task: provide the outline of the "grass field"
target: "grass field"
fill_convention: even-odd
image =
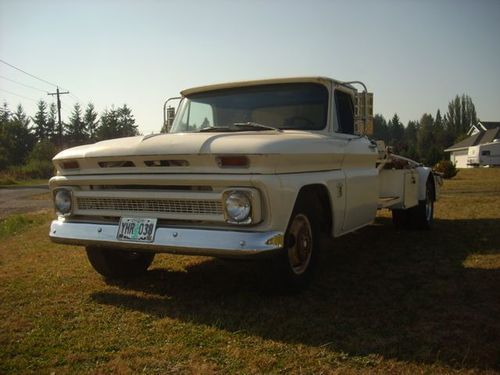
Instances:
[[[435,229],[429,232],[395,231],[386,212],[381,213],[375,224],[358,232],[333,241],[315,283],[302,294],[286,294],[274,287],[276,280],[257,263],[231,262],[199,257],[157,256],[150,272],[145,276],[124,282],[108,284],[93,271],[81,248],[53,245],[47,238],[49,213],[12,219],[0,238],[0,373],[204,373],[456,373],[493,373],[500,370],[500,169],[463,170],[452,180],[447,180],[436,208]],[[15,222],[23,222],[17,231]]]
[[[48,179],[37,179],[19,180],[3,175],[0,174],[0,188],[6,188],[16,186],[21,186],[42,185],[48,185]]]

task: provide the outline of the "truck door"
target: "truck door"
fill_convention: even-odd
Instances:
[[[346,140],[344,159],[342,163],[342,169],[345,175],[345,181],[346,185],[345,190],[346,197],[345,204],[345,214],[342,228],[344,232],[350,231],[367,224],[373,221],[376,214],[378,198],[378,171],[376,168],[377,150],[368,138],[364,136],[354,135],[354,107],[351,94],[338,86],[334,93],[334,102],[336,110],[337,128],[334,134],[334,138],[341,138]]]

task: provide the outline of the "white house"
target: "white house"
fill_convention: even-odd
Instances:
[[[491,143],[500,138],[500,122],[490,122],[480,121],[477,125],[472,125],[468,132],[469,137],[459,142],[444,150],[446,152],[450,152],[450,159],[452,163],[454,163],[457,168],[469,168],[474,167],[468,161],[471,151],[477,150],[477,146]]]

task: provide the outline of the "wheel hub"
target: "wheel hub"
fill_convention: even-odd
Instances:
[[[312,253],[312,230],[311,225],[307,217],[302,214],[298,214],[294,219],[290,227],[290,236],[296,239],[295,241],[291,241],[290,246],[288,246],[288,258],[292,271],[296,274],[302,274],[308,268]]]

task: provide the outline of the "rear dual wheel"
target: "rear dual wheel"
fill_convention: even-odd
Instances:
[[[407,209],[392,209],[392,217],[394,225],[398,228],[405,229],[411,229],[426,230],[431,228],[434,220],[434,189],[431,180],[428,178],[426,185],[426,192],[425,199],[420,201],[417,206]]]

